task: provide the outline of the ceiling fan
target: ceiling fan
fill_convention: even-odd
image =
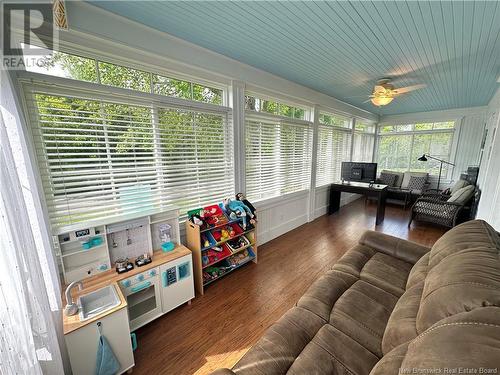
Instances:
[[[425,84],[419,84],[400,88],[396,88],[389,82],[392,81],[388,78],[384,78],[379,80],[378,80],[373,92],[369,97],[371,98],[367,100],[366,99],[365,103],[371,101],[374,105],[378,106],[382,106],[387,105],[393,101],[393,99],[400,95],[422,88],[426,86]]]

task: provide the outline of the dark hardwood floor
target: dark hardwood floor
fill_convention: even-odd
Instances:
[[[363,198],[341,208],[339,212],[331,216],[323,216],[259,247],[259,264],[251,263],[208,287],[204,296],[197,296],[190,305],[184,305],[136,331],[139,346],[135,353],[135,363],[134,374],[155,374],[206,374],[220,367],[231,367],[258,339],[268,327],[292,307],[313,281],[328,269],[350,248],[355,245],[365,229],[374,229],[376,203],[365,205]],[[388,205],[384,223],[375,230],[431,246],[446,230],[415,223],[408,229],[407,224],[409,211]]]

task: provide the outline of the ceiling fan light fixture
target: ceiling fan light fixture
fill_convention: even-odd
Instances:
[[[372,98],[371,97],[371,101],[374,105],[379,106],[383,106],[387,105],[392,102],[392,101],[394,98],[390,96],[377,96]]]

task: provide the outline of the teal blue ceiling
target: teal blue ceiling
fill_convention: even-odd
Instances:
[[[500,3],[496,1],[473,2],[443,1],[354,1],[328,2],[294,1],[91,1],[96,6],[191,42],[373,112],[384,115],[487,105],[498,86],[497,79],[500,73]],[[390,105],[380,108],[364,102],[378,79],[383,77],[393,78],[396,88],[425,83],[426,87],[396,98]]]

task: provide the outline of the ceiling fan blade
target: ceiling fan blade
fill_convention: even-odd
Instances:
[[[386,88],[385,87],[380,85],[376,85],[374,88],[374,92],[385,92],[386,90]]]
[[[403,94],[416,90],[423,88],[427,86],[426,84],[418,84],[414,85],[400,88],[394,90],[393,93],[397,95],[402,94]]]
[[[362,102],[363,104],[366,103],[371,102],[371,98],[367,100]]]
[[[364,95],[352,96],[344,97],[344,99],[353,98],[365,98],[369,96],[370,95],[366,95],[366,94]]]

